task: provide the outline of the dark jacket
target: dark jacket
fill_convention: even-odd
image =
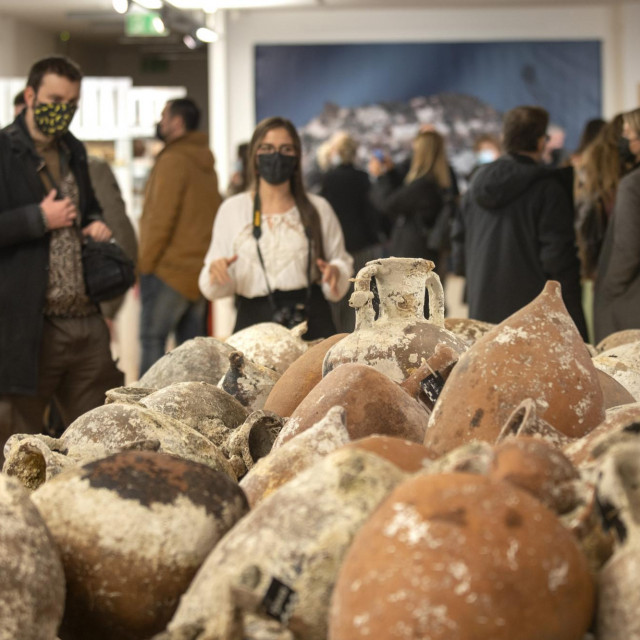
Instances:
[[[618,186],[613,214],[608,226],[597,270],[594,292],[594,328],[596,343],[616,331],[640,328],[640,165],[621,180]]]
[[[49,250],[49,235],[46,231],[39,206],[46,194],[37,170],[41,163],[21,113],[15,121],[0,132],[0,393],[34,394],[36,387],[38,358],[43,322],[43,309],[48,278]],[[101,210],[96,200],[90,183],[84,146],[72,134],[68,133],[61,139],[61,147],[68,156],[69,166],[78,184],[80,201],[79,205],[82,227],[96,220],[101,220]]]
[[[350,253],[355,252],[378,243],[378,226],[377,215],[369,197],[370,183],[368,174],[355,168],[352,164],[341,164],[325,174],[320,195],[330,203],[340,222],[344,234],[346,250]]]
[[[478,169],[464,198],[453,239],[457,246],[456,257],[464,256],[470,318],[498,323],[533,300],[542,290],[547,280],[560,281],[565,304],[583,338],[588,338],[581,302],[580,269],[575,242],[572,202],[562,177],[525,156],[508,155]]]

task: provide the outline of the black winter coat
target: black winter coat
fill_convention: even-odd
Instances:
[[[542,290],[547,280],[560,281],[564,302],[582,337],[587,340],[587,330],[581,303],[580,267],[577,255],[573,222],[573,206],[562,177],[556,172],[539,165],[526,156],[508,155],[480,168],[475,174],[463,201],[453,238],[458,262],[464,260],[470,318],[498,323],[533,300]]]
[[[49,247],[49,235],[46,231],[39,206],[46,194],[44,186],[38,174],[38,167],[43,164],[36,151],[21,113],[15,121],[0,132],[0,393],[9,393],[33,395],[36,391],[38,358],[43,324],[43,310],[48,279]],[[79,189],[81,224],[82,228],[95,220],[101,220],[101,210],[95,198],[88,174],[85,146],[68,132],[61,140],[61,148],[68,156],[69,166],[75,177]]]

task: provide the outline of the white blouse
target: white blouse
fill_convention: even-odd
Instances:
[[[199,277],[199,286],[202,293],[208,300],[237,294],[250,298],[268,295],[264,272],[261,266],[253,233],[253,197],[246,192],[232,197],[223,202],[214,221],[211,243]],[[293,208],[286,212],[275,214],[262,214],[262,233],[259,242],[271,290],[290,291],[307,287],[308,241],[297,208]],[[349,279],[353,273],[353,259],[346,251],[341,226],[330,204],[324,198],[311,194],[307,195],[319,213],[326,261],[339,268],[338,295],[332,295],[328,284],[321,285],[326,300],[339,301],[349,289]],[[232,282],[224,285],[210,283],[209,269],[212,261],[221,258],[229,258],[238,255],[237,260],[227,268]],[[312,258],[312,281],[318,281],[320,274]]]

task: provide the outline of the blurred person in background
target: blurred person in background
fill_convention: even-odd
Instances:
[[[601,131],[607,124],[606,120],[600,118],[596,118],[588,121],[584,126],[577,149],[572,153],[569,160],[571,165],[575,167],[580,166],[582,155],[589,146],[596,138]]]
[[[335,211],[343,231],[347,252],[353,257],[355,274],[369,261],[382,257],[382,248],[378,230],[378,215],[370,199],[370,181],[367,173],[354,166],[359,144],[346,132],[338,132],[330,139],[327,153],[329,169],[324,176],[320,195],[326,199]],[[340,333],[353,331],[355,324],[355,311],[347,304],[354,285],[351,285],[348,293],[338,302],[331,305],[336,330]]]
[[[470,181],[479,167],[497,160],[502,154],[500,141],[497,137],[490,134],[482,134],[475,139],[473,147],[473,151],[475,158],[475,162],[473,167],[467,177]]]
[[[335,330],[328,301],[338,301],[346,294],[353,269],[352,257],[346,252],[340,223],[329,203],[323,198],[306,192],[302,179],[300,138],[293,124],[284,118],[272,117],[258,123],[251,140],[249,155],[249,191],[225,200],[214,223],[211,245],[199,278],[200,290],[210,300],[232,295],[236,296],[237,316],[234,332],[260,322],[276,321],[288,325],[304,318],[308,320],[308,330],[304,338],[310,340],[332,335]]]
[[[227,197],[241,193],[247,189],[248,172],[247,163],[248,143],[242,143],[237,146],[236,155],[236,159],[234,163],[234,169],[230,179],[227,191]]]
[[[207,304],[198,287],[198,276],[211,236],[212,225],[221,201],[212,153],[209,148],[207,134],[197,131],[200,119],[200,111],[194,101],[187,97],[166,102],[157,130],[158,137],[165,142],[165,147],[158,155],[146,186],[144,205],[139,228],[139,259],[141,311],[140,326],[141,354],[140,377],[165,353],[167,340],[173,332],[177,346],[194,337],[206,335]]]
[[[623,128],[619,143],[620,162],[623,167],[628,167],[627,172],[618,184],[613,211],[607,230],[598,264],[594,289],[594,320],[595,338],[597,343],[615,331],[640,328],[640,109],[636,109],[623,115]]]
[[[15,96],[13,101],[14,113],[14,118],[18,116],[26,107],[26,103],[24,95],[24,89]]]

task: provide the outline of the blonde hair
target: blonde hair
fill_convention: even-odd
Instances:
[[[445,150],[444,138],[435,131],[421,131],[414,140],[413,145],[413,155],[411,165],[405,181],[407,184],[417,179],[430,174],[436,181],[441,188],[445,189],[451,186],[451,179],[450,172]]]
[[[640,136],[640,107],[624,114],[623,115],[624,122],[628,127],[632,129],[636,136]]]
[[[346,164],[350,164],[354,162],[357,152],[358,144],[348,132],[344,131],[337,131],[331,139],[332,145],[332,149],[339,155],[342,162]]]

